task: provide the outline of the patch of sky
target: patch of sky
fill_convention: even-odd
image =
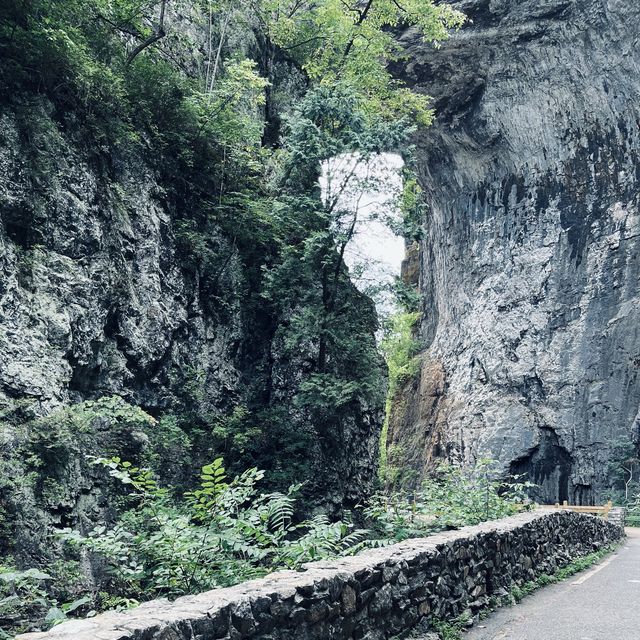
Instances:
[[[366,158],[353,153],[337,156],[325,162],[320,182],[325,205],[333,209],[337,235],[348,239],[344,257],[353,282],[360,290],[373,298],[381,316],[387,316],[396,310],[391,288],[394,281],[400,274],[401,265],[405,252],[405,239],[392,230],[399,228],[401,216],[399,202],[402,191],[402,159],[398,154],[385,153]]]

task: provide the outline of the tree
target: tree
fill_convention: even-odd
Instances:
[[[299,71],[309,87],[318,86],[348,85],[366,101],[368,112],[386,115],[387,119],[409,116],[428,126],[432,117],[428,97],[414,93],[392,76],[388,68],[389,63],[402,58],[403,50],[395,36],[399,28],[416,26],[426,42],[436,43],[447,38],[450,30],[459,27],[464,21],[464,15],[446,4],[430,0],[350,0],[242,0],[229,4],[208,0],[209,26],[209,62],[206,87],[214,80],[221,65],[224,39],[234,24],[251,24],[261,51],[258,61],[261,74],[269,81],[265,88],[265,140],[269,146],[277,146],[280,129],[280,116],[274,105],[274,93],[278,63],[284,63]],[[218,23],[218,47],[213,45],[214,15]]]
[[[640,457],[637,445],[627,438],[619,438],[612,444],[609,466],[609,473],[614,485],[617,489],[621,489],[624,493],[624,501],[627,505],[632,498],[632,493],[637,492],[638,482],[638,477],[640,474]]]
[[[322,464],[310,478],[327,486],[335,479],[334,471],[345,467],[344,458],[353,454],[350,434],[375,429],[383,406],[385,387],[385,366],[375,342],[377,320],[373,302],[354,287],[343,257],[356,231],[359,210],[342,197],[347,191],[358,192],[368,189],[367,179],[358,176],[354,170],[345,173],[322,195],[318,181],[324,161],[353,152],[362,166],[379,152],[400,146],[410,131],[407,121],[389,122],[370,116],[363,107],[363,99],[348,85],[312,88],[298,107],[286,120],[282,149],[276,154],[272,180],[264,208],[270,211],[278,252],[264,267],[261,311],[276,319],[272,346],[280,370],[300,372],[292,395],[286,398],[284,412],[294,416],[286,427],[293,438],[307,437],[316,451],[311,460],[320,459]],[[318,488],[310,485],[311,493]]]
[[[269,38],[303,68],[312,82],[325,86],[340,84],[351,86],[361,97],[368,113],[382,114],[387,119],[409,116],[416,118],[421,124],[430,124],[432,114],[428,106],[428,98],[411,92],[400,82],[394,79],[388,69],[389,62],[402,58],[402,48],[395,36],[400,27],[417,26],[426,42],[436,43],[447,38],[450,29],[459,27],[464,21],[464,15],[445,4],[437,3],[433,0],[368,0],[364,2],[339,0],[265,0],[259,4]]]

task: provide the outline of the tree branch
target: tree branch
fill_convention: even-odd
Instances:
[[[401,6],[397,0],[392,0],[394,5],[402,12],[404,13],[408,13],[408,12],[405,8]]]
[[[220,32],[219,41],[214,66],[211,72],[209,84],[206,89],[207,93],[212,93],[214,88],[217,74],[220,64],[221,57],[225,39],[226,37],[226,31],[230,21],[232,11],[230,8],[226,15]]]
[[[367,18],[369,12],[372,7],[374,0],[368,0],[366,5],[361,12],[359,10],[359,16],[358,20],[354,23],[354,27],[358,27],[362,25]],[[355,39],[355,34],[349,42],[342,57],[346,59],[350,52],[354,43]]]
[[[165,10],[168,0],[162,0],[160,12],[160,19],[156,31],[151,36],[134,48],[128,56],[126,62],[128,66],[140,53],[153,44],[163,38],[166,34],[164,27]]]
[[[302,41],[286,47],[279,46],[278,48],[282,51],[289,51],[305,45],[311,42],[319,40],[321,41],[325,41],[328,39],[324,36],[314,36]]]
[[[128,27],[124,25],[118,24],[99,12],[97,12],[96,17],[109,25],[115,29],[123,33],[131,36],[138,39],[142,37],[138,31]]]
[[[298,0],[288,14],[288,18],[290,19],[295,15],[302,5],[304,1],[305,0]]]

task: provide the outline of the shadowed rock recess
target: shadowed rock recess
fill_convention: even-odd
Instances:
[[[411,32],[403,36],[412,60],[400,73],[415,87],[436,97],[437,124],[418,137],[417,159],[428,202],[422,241],[408,253],[404,278],[420,287],[423,314],[418,333],[424,345],[422,372],[400,392],[388,439],[399,452],[399,464],[411,466],[419,479],[440,456],[470,462],[483,455],[501,460],[505,472],[526,473],[539,487],[538,500],[589,503],[602,499],[614,440],[637,440],[640,417],[640,227],[638,182],[640,177],[640,49],[637,44],[640,4],[626,0],[470,0],[453,4],[467,12],[472,21],[435,53],[424,47]]]
[[[367,640],[384,640],[434,618],[449,619],[469,609],[473,614],[488,604],[490,596],[505,596],[512,585],[523,583],[545,573],[551,573],[578,556],[587,554],[621,538],[624,530],[597,517],[567,512],[543,512],[539,511],[421,539],[413,539],[390,547],[364,552],[354,557],[309,564],[305,573],[286,571],[234,587],[182,598],[172,603],[159,599],[127,612],[103,614],[93,619],[64,623],[47,633],[25,634],[17,638],[25,640],[225,640],[249,638],[264,640],[321,640],[356,638]]]

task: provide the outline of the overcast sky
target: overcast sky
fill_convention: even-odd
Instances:
[[[321,183],[325,197],[332,193],[337,193],[347,177],[355,170],[354,176],[340,201],[344,208],[358,208],[358,221],[354,238],[348,247],[345,256],[345,260],[359,289],[365,291],[370,286],[382,283],[390,283],[399,273],[405,250],[404,238],[394,235],[384,220],[390,217],[399,217],[399,211],[392,201],[401,193],[402,181],[400,173],[403,163],[399,155],[387,153],[378,156],[366,165],[354,155],[339,157],[325,163]],[[389,312],[389,299],[378,301],[379,310]]]

